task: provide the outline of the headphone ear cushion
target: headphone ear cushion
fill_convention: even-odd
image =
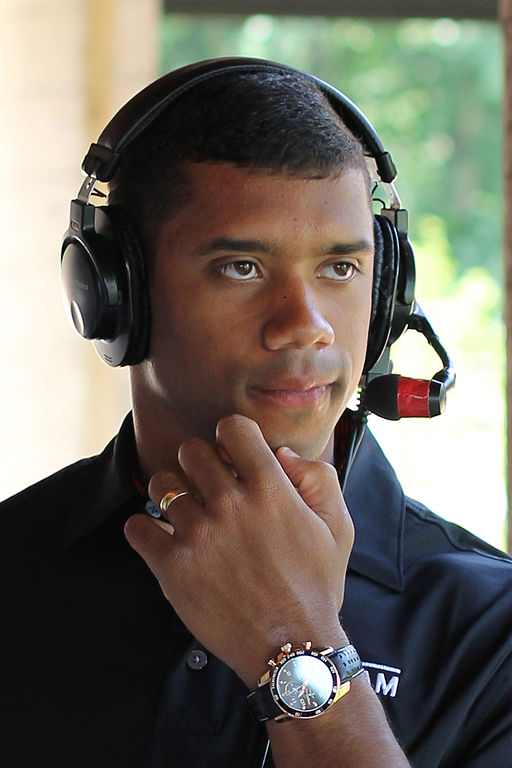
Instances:
[[[126,351],[119,365],[123,366],[136,364],[140,362],[146,357],[149,345],[150,331],[151,322],[146,268],[146,264],[140,239],[136,230],[124,209],[119,206],[106,206],[101,208],[112,224],[116,239],[126,266],[129,284],[128,289],[132,320],[128,328],[121,329],[128,332],[128,337]]]
[[[383,265],[383,259],[384,243],[382,231],[375,215],[373,224],[374,240],[374,257],[373,276],[372,297],[371,326],[375,323],[379,301],[379,295],[381,280]]]
[[[398,235],[395,228],[387,218],[377,214],[374,218],[374,265],[372,299],[372,308],[366,358],[363,372],[367,373],[379,359],[385,349],[389,336],[391,327],[398,275],[399,253],[399,246]]]

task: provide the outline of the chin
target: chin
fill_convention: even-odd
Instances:
[[[272,430],[268,432],[262,427],[263,435],[274,452],[280,447],[287,446],[300,456],[305,459],[314,461],[319,460],[330,461],[332,458],[332,440],[333,428],[328,430],[327,434],[316,431],[314,435],[300,435],[298,430],[294,431],[285,431],[278,433]]]
[[[296,415],[294,419],[286,418],[280,419],[274,414],[269,418],[255,419],[259,425],[266,440],[274,452],[280,447],[287,446],[304,459],[313,460],[332,461],[333,447],[333,437],[334,429],[344,409],[330,409],[330,413],[320,413]]]

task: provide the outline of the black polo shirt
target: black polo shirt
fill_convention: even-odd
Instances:
[[[134,453],[133,426],[128,417],[119,435],[100,456],[78,462],[0,505],[2,616],[0,671],[0,764],[13,768],[253,768],[260,767],[266,744],[266,730],[253,722],[245,703],[246,687],[234,673],[197,643],[173,612],[145,564],[124,540],[123,525],[129,515],[145,510],[145,498],[135,490],[130,471]],[[512,561],[506,556],[404,496],[393,471],[370,433],[366,433],[352,469],[346,495],[356,530],[341,620],[367,669],[397,737],[415,768],[507,768],[511,765],[512,695]]]

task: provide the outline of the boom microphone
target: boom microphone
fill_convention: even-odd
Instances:
[[[444,366],[429,380],[410,378],[394,374],[388,374],[377,376],[368,382],[362,394],[362,404],[365,409],[383,418],[390,420],[398,420],[402,418],[431,418],[444,412],[446,401],[446,392],[455,385],[455,372],[451,361],[447,353],[418,304],[415,304],[414,312],[408,319],[407,327],[421,333],[439,356]]]

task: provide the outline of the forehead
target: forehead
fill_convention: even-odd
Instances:
[[[186,201],[163,225],[161,234],[165,240],[178,237],[186,232],[193,238],[201,231],[208,230],[232,234],[240,230],[251,231],[263,227],[282,236],[302,238],[344,230],[347,237],[358,237],[372,230],[373,224],[368,178],[363,170],[354,168],[332,174],[324,178],[308,177],[243,168],[227,163],[190,163],[186,169],[188,193]]]

